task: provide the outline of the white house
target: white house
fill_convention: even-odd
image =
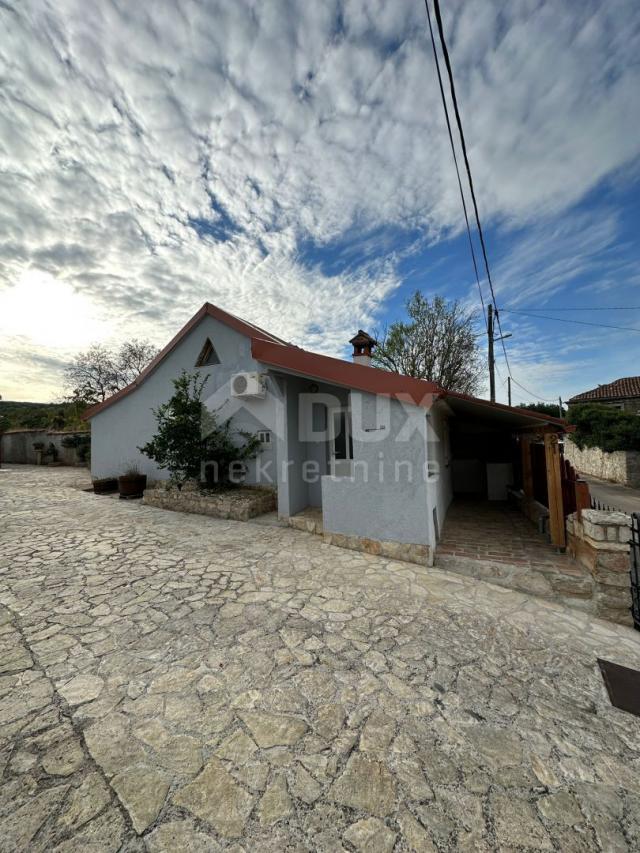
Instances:
[[[565,422],[529,411],[512,408],[443,389],[432,383],[370,367],[371,348],[376,343],[361,330],[351,341],[355,349],[352,363],[317,354],[289,344],[207,302],[131,385],[87,411],[92,427],[92,476],[115,476],[133,462],[152,479],[168,476],[137,450],[153,436],[157,425],[152,410],[172,396],[172,381],[184,370],[206,373],[205,399],[207,407],[232,420],[235,428],[262,434],[262,450],[246,475],[249,483],[272,484],[277,487],[279,516],[289,519],[311,507],[321,508],[323,527],[339,544],[397,554],[430,563],[445,515],[454,494],[505,500],[507,486],[518,480],[518,433],[533,429],[563,432]]]

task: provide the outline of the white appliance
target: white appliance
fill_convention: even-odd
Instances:
[[[506,501],[508,497],[507,488],[513,481],[513,472],[511,463],[487,463],[486,467],[487,477],[487,485],[488,499],[491,501]]]
[[[266,394],[265,386],[260,374],[253,372],[241,372],[232,376],[231,381],[231,396],[237,398],[254,397],[264,398]]]

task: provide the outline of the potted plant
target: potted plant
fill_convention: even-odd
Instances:
[[[45,445],[43,441],[38,441],[33,443],[33,448],[35,452],[36,458],[36,465],[42,465],[42,461]]]
[[[95,478],[92,482],[94,494],[106,494],[118,491],[119,486],[117,477],[113,477]]]
[[[130,465],[123,474],[118,477],[118,489],[121,499],[138,498],[142,497],[147,484],[147,476],[140,473],[139,468],[135,465]]]
[[[64,448],[70,448],[75,450],[76,464],[84,466],[90,453],[90,441],[91,443],[90,433],[77,433],[63,438],[61,443]]]
[[[61,464],[59,461],[59,453],[58,449],[53,442],[50,442],[46,450],[45,455],[50,458],[49,466],[56,466]]]

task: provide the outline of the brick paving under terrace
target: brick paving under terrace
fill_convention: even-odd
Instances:
[[[583,570],[570,555],[559,553],[518,509],[507,503],[457,499],[452,504],[446,517],[436,555],[436,566],[458,573],[483,578],[490,581],[548,597],[566,598],[566,602],[575,607],[576,601],[569,598],[586,596],[590,584]]]

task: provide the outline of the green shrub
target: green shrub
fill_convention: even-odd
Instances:
[[[138,449],[145,455],[157,463],[159,467],[168,470],[173,481],[179,484],[189,479],[199,478],[202,458],[202,437],[201,432],[202,410],[202,395],[206,377],[202,378],[183,371],[180,377],[172,381],[175,391],[170,400],[153,411],[157,424],[157,432],[148,443]]]
[[[519,408],[547,415],[555,418],[566,417],[566,408],[562,407],[562,414],[560,411],[559,404],[553,403],[531,402],[533,403],[522,403],[518,404],[518,408]]]
[[[596,404],[585,404],[571,407],[569,415],[570,422],[576,426],[576,431],[571,436],[571,440],[581,449],[588,447],[597,447],[607,452],[614,452],[620,450],[640,450],[640,416],[629,412],[625,412],[606,405]]]
[[[91,437],[90,433],[87,432],[63,437],[61,443],[64,448],[72,448],[76,449],[79,462],[86,462],[90,452]]]
[[[255,458],[262,444],[257,436],[245,431],[232,431],[231,418],[219,422],[214,412],[206,411],[203,417],[203,445],[205,465],[205,477],[209,486],[239,484],[243,479],[246,468],[244,464],[247,460]],[[241,442],[237,441],[239,435]]]
[[[175,391],[170,400],[153,411],[157,422],[157,431],[151,441],[138,449],[164,469],[169,471],[173,482],[179,485],[190,479],[200,480],[202,463],[206,462],[216,468],[216,483],[227,486],[234,481],[233,462],[240,466],[247,460],[255,457],[260,446],[258,437],[239,431],[242,442],[233,441],[230,418],[220,424],[214,413],[208,412],[202,404],[202,394],[207,378],[183,371],[180,377],[172,381]]]

